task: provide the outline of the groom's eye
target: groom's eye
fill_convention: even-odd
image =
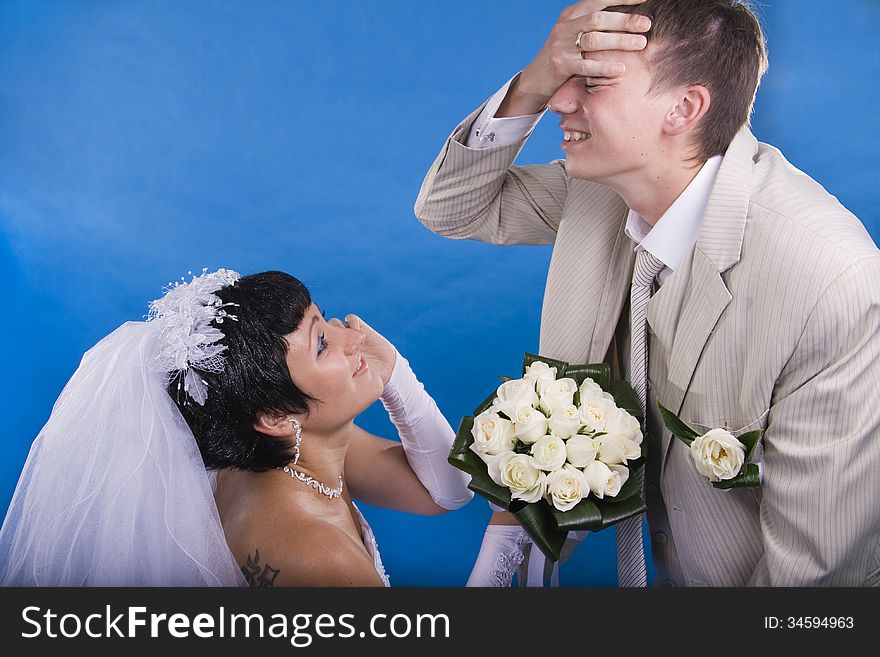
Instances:
[[[317,354],[320,355],[327,349],[328,343],[325,338],[325,334],[322,333],[319,337],[318,347]]]

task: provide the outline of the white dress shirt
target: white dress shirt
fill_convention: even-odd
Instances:
[[[692,249],[697,239],[700,227],[716,177],[722,161],[722,156],[715,156],[706,161],[695,177],[653,227],[637,213],[630,209],[627,218],[625,232],[635,243],[634,250],[647,250],[666,265],[657,278],[661,286]],[[514,75],[488,102],[474,123],[464,145],[471,148],[484,148],[515,143],[528,136],[545,113],[513,117],[494,117],[506,95]]]

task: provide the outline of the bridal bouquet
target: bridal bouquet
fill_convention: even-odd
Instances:
[[[552,560],[557,561],[568,531],[585,530],[598,531],[646,510],[639,493],[635,472],[646,452],[641,430],[639,403],[630,385],[624,381],[611,382],[608,364],[574,365],[526,353],[522,378],[501,377],[504,382],[473,413],[462,420],[448,462],[471,475],[470,489],[514,513],[537,546]]]

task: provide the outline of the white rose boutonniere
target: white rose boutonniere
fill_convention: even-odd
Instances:
[[[726,430],[721,428],[711,430],[707,433],[694,439],[690,446],[690,454],[697,470],[712,482],[732,479],[738,475],[744,462],[746,453],[744,445]]]
[[[724,489],[760,486],[761,478],[759,464],[751,462],[756,456],[756,449],[764,431],[758,430],[746,433],[736,437],[725,428],[715,428],[703,434],[699,433],[658,402],[662,420],[671,433],[689,447],[690,456],[698,472],[709,480],[714,487]]]

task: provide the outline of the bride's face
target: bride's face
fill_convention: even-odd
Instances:
[[[300,389],[319,401],[310,405],[309,416],[303,420],[303,428],[317,432],[329,432],[344,426],[379,398],[383,389],[381,377],[367,366],[360,349],[365,337],[361,331],[333,325],[325,321],[317,307],[313,303],[306,312],[300,325],[296,331],[286,336],[288,344],[287,365],[293,381]]]

